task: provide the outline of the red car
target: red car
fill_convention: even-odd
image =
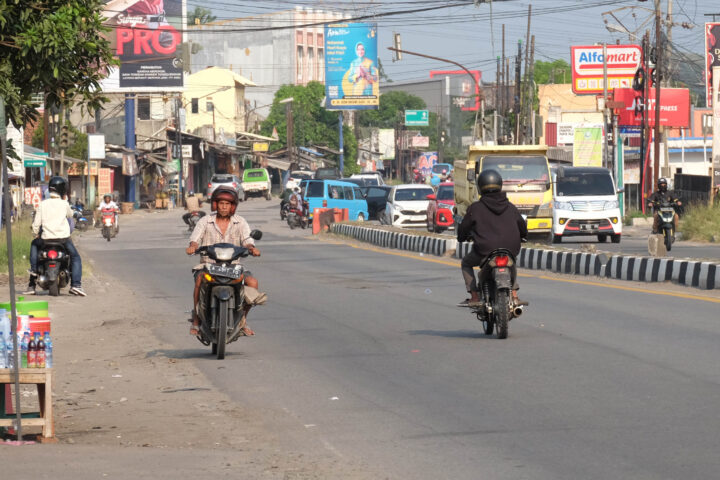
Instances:
[[[439,183],[436,193],[427,196],[429,202],[427,210],[427,229],[431,232],[441,232],[453,226],[454,221],[453,216],[453,208],[455,204],[454,197],[454,183],[450,182]]]

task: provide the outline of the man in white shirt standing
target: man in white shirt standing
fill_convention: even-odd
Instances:
[[[44,240],[62,240],[71,258],[71,286],[69,293],[80,296],[87,296],[81,287],[82,267],[81,258],[70,237],[71,233],[68,220],[74,216],[66,197],[67,181],[62,177],[56,176],[49,179],[48,186],[50,198],[42,201],[35,213],[35,217],[32,225],[33,233],[40,236],[34,240],[31,245],[30,259],[31,267],[29,288],[24,294],[34,294],[37,273],[38,253],[43,244]]]

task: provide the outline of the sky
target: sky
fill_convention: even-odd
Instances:
[[[654,34],[653,24],[641,25],[652,16],[653,0],[642,2],[635,0],[495,0],[491,3],[482,2],[475,6],[472,1],[437,1],[433,0],[391,1],[306,0],[290,1],[187,0],[189,12],[198,6],[210,9],[218,20],[244,17],[299,7],[327,10],[341,10],[352,16],[376,15],[360,21],[377,23],[379,56],[387,75],[396,82],[428,78],[428,70],[455,69],[452,65],[407,55],[400,61],[393,62],[388,46],[392,46],[393,33],[401,33],[403,49],[449,59],[470,68],[482,70],[484,82],[494,82],[497,56],[502,54],[502,25],[506,30],[506,55],[515,55],[518,41],[526,38],[528,6],[532,4],[531,35],[535,35],[535,59],[546,61],[561,59],[569,61],[571,45],[585,45],[606,42],[630,43],[628,34],[607,31],[605,21],[617,25],[619,21],[604,13],[612,11],[620,22],[631,31],[640,28],[640,37],[647,28]],[[671,2],[673,13],[673,43],[677,51],[703,54],[703,24],[713,19],[703,14],[716,13],[720,23],[720,2],[716,0],[660,0],[663,11]],[[682,28],[683,23],[692,29]]]

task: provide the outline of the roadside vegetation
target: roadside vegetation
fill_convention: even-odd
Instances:
[[[713,205],[697,205],[687,208],[686,212],[681,219],[681,224],[680,231],[682,231],[684,239],[709,242],[716,242],[720,241],[720,202]]]
[[[30,244],[33,238],[31,227],[32,222],[31,217],[27,216],[20,219],[19,221],[12,224],[13,251],[14,263],[14,272],[16,276],[24,276],[29,268],[29,262]],[[0,273],[8,274],[8,261],[6,233],[4,229],[0,233],[1,237],[0,242]]]

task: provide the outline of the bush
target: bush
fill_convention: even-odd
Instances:
[[[29,268],[29,262],[30,244],[33,238],[31,227],[32,221],[30,217],[24,217],[12,225],[13,252],[14,262],[14,272],[16,276],[23,276]],[[3,230],[0,234],[3,238],[0,241],[0,273],[8,273],[8,258],[6,237],[7,233]]]
[[[694,205],[687,208],[685,214],[682,218],[681,230],[685,239],[691,239],[701,241],[713,241],[714,236],[716,240],[720,235],[720,203],[713,205]]]

